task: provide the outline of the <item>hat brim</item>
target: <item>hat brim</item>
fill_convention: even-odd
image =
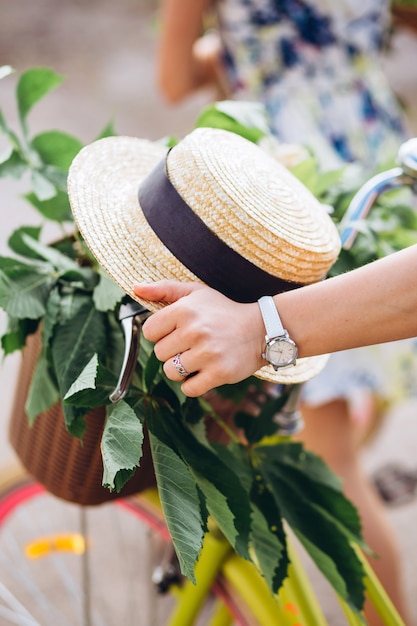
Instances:
[[[102,267],[126,294],[153,312],[166,305],[162,302],[153,302],[137,297],[133,290],[134,285],[140,282],[152,282],[162,279],[171,279],[181,281],[202,281],[179,261],[162,242],[154,232],[143,214],[138,199],[138,188],[141,182],[149,173],[167,154],[167,147],[148,140],[129,137],[109,137],[95,142],[82,149],[72,163],[68,177],[68,193],[75,221],[86,244]],[[295,366],[276,371],[270,366],[265,366],[256,372],[256,376],[266,381],[284,384],[296,384],[308,380],[320,372],[327,362],[328,355],[298,359]]]
[[[263,380],[287,385],[292,384],[297,384],[305,382],[309,380],[321,372],[328,361],[329,355],[326,354],[317,356],[297,359],[295,366],[291,366],[275,371],[272,366],[267,365],[258,370],[254,375]]]

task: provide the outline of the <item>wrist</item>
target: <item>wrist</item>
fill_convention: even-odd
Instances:
[[[298,349],[296,343],[289,335],[288,330],[284,328],[275,300],[270,296],[263,296],[258,301],[259,306],[265,330],[265,346],[261,355],[264,360],[272,366],[275,371],[284,368],[295,366],[298,353]]]
[[[274,301],[279,311],[283,326],[286,328],[290,336],[295,342],[298,348],[298,358],[303,358],[316,355],[320,353],[312,349],[311,338],[315,346],[316,334],[313,330],[317,328],[317,320],[321,314],[314,307],[310,306],[308,299],[303,299],[301,296],[314,285],[288,291],[274,296]],[[320,311],[323,309],[320,304]]]

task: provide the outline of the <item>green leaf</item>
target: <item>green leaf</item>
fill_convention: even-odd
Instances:
[[[256,557],[258,568],[265,578],[272,592],[277,593],[288,573],[289,558],[287,550],[286,537],[282,522],[282,516],[271,493],[258,480],[251,491],[252,507],[252,524],[251,541]]]
[[[216,388],[216,392],[219,396],[230,399],[236,404],[238,404],[243,401],[248,393],[257,389],[261,392],[264,384],[259,378],[253,376],[231,385],[223,385]]]
[[[345,168],[344,167],[334,170],[330,170],[319,174],[315,185],[313,189],[313,192],[316,197],[320,199],[329,189],[337,186],[340,182],[344,172]]]
[[[32,147],[36,150],[45,164],[52,165],[67,172],[74,158],[83,147],[82,142],[75,137],[64,132],[56,130],[50,130],[34,136],[31,142]]]
[[[338,569],[336,562],[331,558],[317,545],[296,529],[294,533],[306,550],[319,569],[323,574],[331,583],[333,588],[340,597],[346,600],[348,597],[348,591],[346,583],[342,575]],[[358,612],[358,607],[351,607],[357,612]],[[359,604],[363,604],[361,600]]]
[[[0,108],[0,129],[5,136],[6,136],[14,150],[23,157],[25,155],[26,157],[26,149],[16,134],[7,124],[3,113]],[[8,151],[2,160],[7,159],[10,155],[10,151]]]
[[[162,371],[162,364],[157,358],[153,350],[150,353],[143,371],[143,376],[144,388],[147,392],[151,389],[154,384],[156,379],[159,379]],[[143,345],[143,339],[141,336],[141,345]]]
[[[200,422],[206,414],[206,408],[202,404],[200,398],[194,398],[186,397],[185,401],[182,405],[181,410],[181,414],[184,421],[189,424],[196,424]]]
[[[147,415],[146,420],[150,432],[182,458],[189,468],[206,499],[207,508],[214,516],[222,531],[239,554],[245,558],[249,558],[250,513],[249,495],[243,487],[233,468],[225,464],[211,448],[201,443],[184,423],[178,419],[178,415],[160,406],[158,420]]]
[[[194,567],[201,549],[207,520],[203,515],[199,505],[200,499],[195,482],[186,465],[176,453],[170,447],[159,440],[154,435],[150,434],[150,440],[153,460],[160,498],[166,521],[180,564],[181,572],[195,583]]]
[[[38,319],[34,320],[26,319],[18,319],[8,316],[7,330],[1,338],[1,345],[4,355],[8,355],[18,350],[22,350],[26,343],[26,339],[28,335],[32,334],[37,330],[39,322]]]
[[[129,405],[122,401],[109,410],[108,408],[107,417],[101,443],[104,470],[103,477],[103,486],[106,486],[112,490],[116,488],[119,491],[123,484],[118,483],[117,476],[123,470],[131,470],[139,466],[142,454],[143,434],[143,427],[135,412]]]
[[[83,253],[84,249],[80,245],[78,239],[75,238],[76,233],[71,234],[65,234],[57,240],[52,243],[51,246],[58,251],[70,258],[71,258],[81,265],[84,266],[91,266],[86,260]]]
[[[18,82],[16,91],[19,114],[23,127],[26,128],[26,118],[33,106],[49,92],[63,81],[63,77],[51,69],[39,67],[40,68],[32,68],[21,74]]]
[[[43,176],[45,180],[49,181],[55,188],[57,193],[59,189],[60,191],[67,192],[67,172],[53,165],[41,165],[38,169],[39,173]]]
[[[50,365],[47,360],[44,353],[41,353],[39,357],[32,377],[25,406],[25,410],[31,425],[40,414],[47,410],[59,400],[59,393],[55,384],[50,375]]]
[[[77,379],[73,383],[63,398],[64,401],[69,398],[75,394],[86,389],[96,389],[96,377],[98,365],[98,359],[97,354],[94,354],[90,360],[81,372]]]
[[[64,413],[64,417],[65,423],[69,433],[73,436],[82,439],[86,431],[86,421],[85,419],[89,411],[85,408],[80,408],[69,405],[63,403],[62,408]]]
[[[309,493],[309,500],[316,506],[321,508],[325,514],[332,516],[335,522],[341,524],[341,528],[349,538],[363,545],[361,534],[361,524],[359,514],[353,504],[343,495],[341,481],[329,468],[320,457],[311,452],[304,449],[302,444],[295,442],[283,443],[272,446],[259,446],[255,452],[260,454],[264,463],[270,463],[274,468],[275,475],[285,474],[285,482],[294,490],[303,493]]]
[[[23,196],[42,216],[48,220],[60,223],[73,221],[73,219],[67,193],[60,190],[56,190],[56,194],[52,197],[44,200],[40,200],[35,193],[31,192]]]
[[[101,383],[101,372],[104,366],[112,372],[114,381],[118,379],[124,357],[125,345],[124,337],[120,323],[113,311],[108,311],[105,315],[107,324],[106,337],[106,350],[104,355],[102,355],[99,367],[98,375]],[[143,389],[140,390],[140,395],[143,395]]]
[[[291,171],[296,178],[306,186],[312,193],[316,186],[318,181],[318,168],[317,161],[315,157],[311,157],[302,161],[298,164],[291,168]]]
[[[70,387],[96,352],[99,359],[106,354],[106,336],[107,330],[106,317],[95,309],[91,299],[85,298],[74,310],[64,323],[56,325],[53,337],[51,339],[51,344],[55,369],[58,379],[61,396],[64,397]]]
[[[59,296],[55,303],[59,305],[58,316],[53,320],[62,325],[70,321],[78,315],[83,308],[91,306],[91,294],[86,292],[82,292],[70,289],[62,289],[58,283],[59,292],[58,290]]]
[[[96,137],[96,140],[107,137],[117,135],[117,134],[114,127],[114,120],[110,120],[107,124],[102,130]]]
[[[290,168],[291,172],[320,200],[326,200],[330,189],[334,194],[338,188],[337,194],[342,192],[341,186],[344,174],[346,170],[346,166],[334,170],[330,170],[323,172],[320,171],[318,162],[314,155],[309,158],[303,160],[296,165]],[[332,204],[331,197],[328,202]]]
[[[21,153],[12,149],[4,154],[0,162],[0,178],[11,177],[19,180],[28,168],[26,161],[22,158]]]
[[[288,505],[292,510],[291,515],[287,515],[287,511],[283,509],[284,516],[310,555],[314,559],[321,553],[325,556],[315,561],[317,566],[328,579],[330,583],[339,594],[353,607],[358,611],[363,610],[364,596],[364,569],[345,535],[340,531],[338,526],[322,515],[312,506],[301,506],[296,500],[295,494],[285,490]],[[333,563],[338,576],[331,576],[329,561]],[[342,580],[344,589],[339,588]],[[311,552],[311,545],[315,547]]]
[[[20,256],[32,259],[39,259],[39,255],[33,251],[31,247],[27,246],[24,241],[24,235],[28,236],[32,239],[39,241],[41,231],[41,227],[23,226],[13,232],[8,241],[8,247],[15,253]]]
[[[251,458],[244,446],[231,443],[227,448],[219,444],[212,444],[216,451],[225,464],[233,467],[242,485],[250,495],[251,505],[251,533],[250,537],[251,551],[254,555],[253,561],[266,580],[270,589],[276,594],[286,577],[289,561],[286,537],[282,523],[282,515],[273,497],[256,468],[252,465]]]
[[[175,136],[171,135],[167,136],[165,136],[156,141],[158,144],[164,147],[170,148],[173,147],[179,143],[179,138]]]
[[[42,342],[44,349],[49,348],[50,340],[53,334],[55,326],[59,319],[62,303],[61,295],[58,287],[56,286],[51,289],[46,305],[46,313],[43,319],[42,326]]]
[[[39,265],[35,266],[25,264],[17,260],[6,257],[0,257],[0,307],[4,309],[10,317],[36,319],[41,318],[44,314],[49,292],[54,283],[54,279],[51,275],[50,268]]]
[[[56,186],[47,179],[40,171],[36,170],[32,170],[31,177],[32,187],[35,194],[40,201],[48,200],[52,198],[56,195],[57,191]]]
[[[95,288],[93,294],[93,300],[98,311],[113,311],[116,307],[118,303],[120,303],[125,294],[121,289],[110,277],[100,266],[99,271],[100,279]]]
[[[147,340],[141,333],[140,343],[139,360],[140,365],[144,370],[149,359],[154,352],[154,344]]]
[[[270,131],[264,118],[264,110],[262,105],[257,103],[247,103],[241,102],[227,101],[212,104],[206,107],[198,117],[194,127],[203,127],[219,128],[233,132],[255,143],[256,143]]]
[[[236,523],[235,516],[229,505],[228,497],[224,494],[224,490],[213,484],[212,480],[207,478],[194,470],[193,464],[189,463],[189,471],[193,476],[200,490],[204,494],[207,508],[210,513],[216,521],[221,531],[233,546],[237,546],[240,542],[239,532],[236,527]],[[249,560],[249,553],[245,547],[243,550],[238,549],[238,553]]]
[[[269,117],[264,105],[258,102],[252,101],[223,100],[218,102],[214,105],[217,110],[235,120],[243,126],[250,128],[255,128],[267,136],[270,132]]]
[[[352,606],[358,611],[362,610],[364,599],[363,568],[350,544],[352,537],[361,544],[360,521],[356,510],[336,487],[337,480],[323,462],[312,454],[301,450],[299,444],[289,443],[276,446],[259,446],[254,452],[257,458],[257,466],[284,517],[308,550],[311,544],[315,546],[315,552],[310,554],[313,559],[322,552],[326,557],[318,560],[316,564],[336,590]],[[337,576],[332,575],[332,569],[328,564],[328,558],[335,565]],[[347,589],[341,588],[340,580]]]
[[[62,273],[70,271],[75,272],[78,276],[82,276],[82,269],[74,260],[59,252],[58,250],[51,246],[46,245],[29,236],[28,234],[22,233],[22,241],[25,246],[37,254],[38,257],[46,261],[56,270]]]
[[[178,416],[182,413],[180,408],[186,397],[181,390],[181,384],[167,378],[162,369],[160,370],[161,376],[156,377],[152,391],[152,397],[157,398],[162,398],[164,403],[169,406]],[[139,357],[139,362],[142,363],[141,354],[142,350],[140,350]]]
[[[99,406],[110,405],[109,397],[116,385],[117,379],[115,374],[97,361],[97,355],[94,355],[87,365],[73,383],[63,399],[65,404],[68,403],[76,407],[93,409]],[[135,389],[135,396],[142,396],[141,390]]]

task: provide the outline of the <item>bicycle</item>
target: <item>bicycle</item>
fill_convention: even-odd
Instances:
[[[211,527],[196,567],[197,585],[183,579],[178,570],[172,550],[170,537],[166,527],[155,488],[137,496],[109,503],[94,511],[102,529],[107,513],[117,516],[109,522],[112,531],[117,526],[123,536],[127,536],[126,525],[133,524],[133,538],[137,536],[138,519],[142,520],[147,528],[160,537],[161,545],[168,548],[156,570],[154,581],[159,591],[168,591],[178,600],[167,608],[164,623],[170,626],[189,626],[202,623],[212,626],[229,626],[234,623],[243,626],[272,626],[277,623],[286,626],[325,626],[326,619],[295,549],[290,544],[291,562],[286,581],[277,596],[272,596],[254,565],[240,558],[215,526]],[[95,600],[90,569],[94,544],[101,533],[94,528],[90,540],[88,532],[87,509],[64,503],[49,495],[37,482],[27,476],[14,478],[6,488],[0,486],[0,517],[1,567],[5,560],[5,546],[10,550],[11,569],[15,576],[21,560],[21,570],[17,578],[16,593],[20,593],[25,583],[26,602],[30,597],[55,625],[73,624],[67,614],[69,597],[74,598],[78,611],[75,623],[83,626],[106,625],[105,616],[98,614],[98,605],[103,599]],[[400,149],[401,166],[372,178],[354,199],[343,223],[342,242],[345,247],[350,246],[353,240],[356,220],[364,218],[379,194],[396,187],[407,185],[416,188],[415,144]],[[137,330],[147,313],[140,307],[132,306],[129,316],[123,310],[122,319],[126,340],[125,361],[113,399],[120,399],[128,387],[131,365],[137,357]],[[39,621],[11,590],[0,584],[0,617],[10,623],[26,626],[48,626],[48,621]],[[44,596],[39,588],[36,568],[41,562],[43,581],[45,577],[45,562],[39,559],[51,557],[65,585],[64,607],[60,613],[52,607],[50,594]],[[388,626],[404,625],[366,561],[358,552],[365,569],[367,593]],[[291,394],[288,402],[281,412],[281,426],[288,437],[300,426],[295,394]],[[124,626],[140,623],[141,608],[119,601],[129,609],[129,615],[115,622]],[[349,626],[364,623],[341,599],[341,606]],[[42,511],[47,530],[41,534],[35,527],[35,507]],[[56,521],[51,509],[54,505],[64,510],[65,524],[55,527]],[[107,551],[120,549],[107,530],[103,535]],[[75,510],[79,515],[79,528],[68,530],[69,519]],[[17,525],[24,522],[25,513],[29,514],[29,535]],[[73,580],[77,568],[82,587],[75,591]],[[54,600],[61,601],[56,588],[56,575],[52,573]],[[110,597],[114,600],[114,583],[110,576]],[[132,582],[133,572],[127,566],[127,582]],[[17,536],[25,551],[21,551],[12,537]],[[63,566],[68,565],[68,574]],[[36,571],[31,573],[32,564]]]
[[[121,624],[166,624],[170,626],[182,626],[194,624],[212,626],[249,626],[281,624],[285,626],[319,626],[328,624],[295,550],[291,549],[291,564],[288,577],[276,598],[272,596],[265,582],[253,565],[237,556],[230,545],[214,526],[207,536],[202,553],[196,567],[197,586],[182,578],[173,558],[169,533],[165,524],[156,489],[151,489],[138,496],[122,499],[96,508],[80,507],[62,501],[51,495],[31,477],[21,474],[13,477],[7,486],[0,486],[0,572],[9,574],[8,587],[0,582],[0,618],[4,624],[17,624],[21,626],[77,625],[81,626]],[[159,537],[163,551],[161,560],[153,570],[154,593],[148,586],[147,591],[154,598],[157,589],[158,615],[155,607],[147,609],[159,622],[143,622],[140,617],[143,612],[138,593],[130,594],[135,575],[147,574],[150,559],[147,554],[143,571],[137,566],[140,555],[134,551],[139,529],[138,520]],[[122,533],[131,543],[123,551],[123,583],[128,588],[115,584],[113,576],[103,577],[100,556],[112,563],[112,550],[119,551],[123,549],[118,541]],[[387,625],[403,624],[371,571],[367,568],[368,579],[367,588],[375,602],[386,612]],[[354,626],[363,623],[341,600],[348,624]],[[106,548],[99,544],[100,530],[105,526]],[[93,586],[93,571],[98,572],[100,585]],[[114,528],[118,528],[119,536],[109,539]],[[105,604],[106,590],[112,603]]]

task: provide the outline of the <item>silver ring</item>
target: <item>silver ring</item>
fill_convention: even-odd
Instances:
[[[179,353],[173,357],[172,361],[178,373],[184,378],[188,377],[189,376],[189,372],[185,369],[181,362],[180,358],[181,354]]]

